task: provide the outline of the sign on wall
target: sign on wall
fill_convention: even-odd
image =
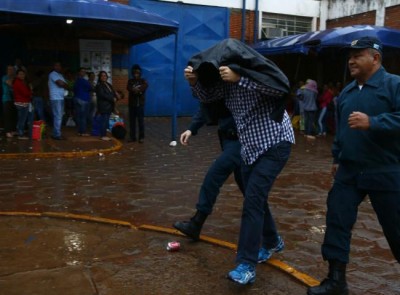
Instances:
[[[83,39],[79,39],[80,51],[80,67],[83,67],[95,73],[97,78],[99,71],[106,71],[109,77],[109,81],[111,82],[112,76],[111,77],[112,69],[112,57],[111,40],[101,40]]]

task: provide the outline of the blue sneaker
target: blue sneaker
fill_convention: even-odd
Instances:
[[[228,273],[228,278],[233,281],[243,285],[249,284],[254,282],[256,277],[255,267],[250,265],[250,264],[245,263],[241,263],[243,264],[240,264],[233,270]]]
[[[277,253],[282,251],[284,248],[284,242],[280,235],[279,237],[278,235],[278,244],[274,247],[270,249],[267,249],[263,247],[260,248],[258,255],[258,263],[262,263],[270,259],[273,253]]]

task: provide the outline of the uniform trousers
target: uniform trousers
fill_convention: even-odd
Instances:
[[[327,204],[326,226],[326,231],[322,248],[322,253],[324,260],[337,260],[343,263],[348,263],[349,259],[351,236],[352,228],[356,221],[358,212],[358,208],[360,204],[365,198],[368,195],[379,222],[393,254],[397,261],[400,263],[400,191],[367,190],[358,188],[356,183],[347,183],[343,181],[335,180],[333,186],[328,195]]]

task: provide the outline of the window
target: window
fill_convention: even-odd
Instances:
[[[289,15],[266,13],[265,12],[262,14],[261,37],[262,39],[275,37],[279,37],[310,32],[312,27],[312,18],[308,17],[305,17]]]

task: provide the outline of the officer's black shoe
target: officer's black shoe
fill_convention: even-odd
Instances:
[[[348,288],[345,276],[346,274],[346,264],[339,262],[340,261],[331,260],[329,263],[329,272],[328,277],[322,281],[320,285],[314,287],[310,287],[308,290],[307,295],[348,295]]]
[[[200,233],[203,225],[207,217],[207,215],[198,211],[197,211],[195,215],[189,220],[191,221],[184,221],[180,222],[180,221],[174,223],[173,226],[175,228],[179,231],[181,232],[195,241],[199,240]]]

